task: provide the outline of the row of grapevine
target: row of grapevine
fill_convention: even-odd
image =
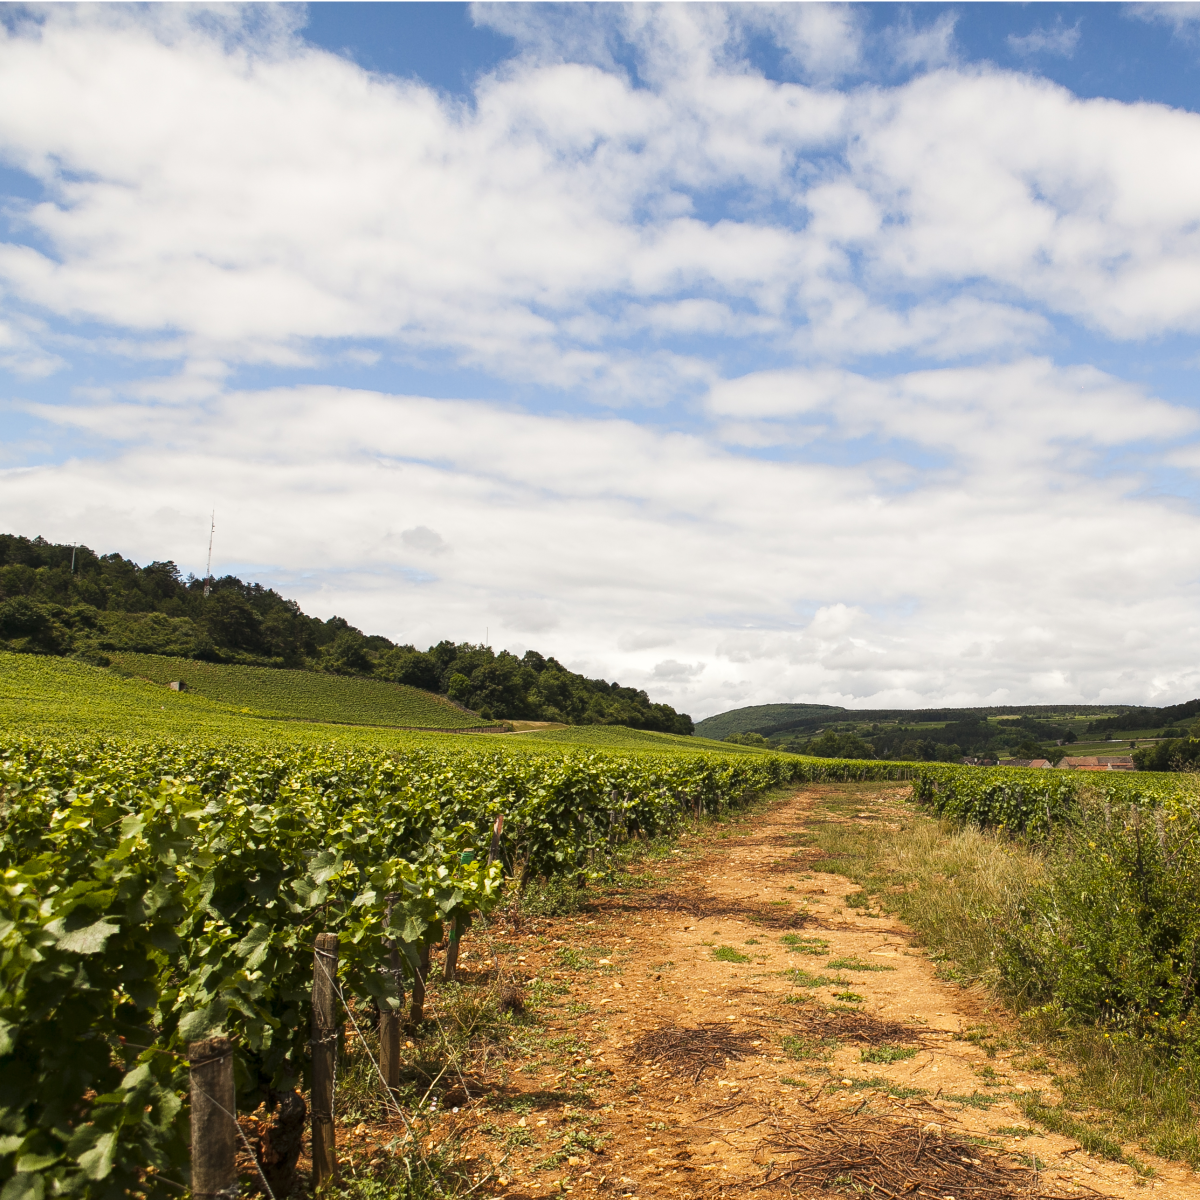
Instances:
[[[317,933],[336,932],[341,941],[340,982],[346,993],[397,1011],[403,1002],[393,975],[381,971],[387,938],[399,944],[410,979],[429,943],[440,940],[446,924],[492,907],[507,876],[577,872],[614,840],[671,831],[685,813],[720,810],[772,786],[801,779],[895,777],[894,764],[846,763],[760,755],[520,755],[480,746],[390,753],[342,748],[262,750],[180,743],[14,741],[0,747],[0,871],[0,1182],[5,1200],[61,1193],[106,1198],[153,1190],[147,1179],[186,1179],[185,1044],[223,1030],[235,1039],[238,1096],[249,1103],[305,1082],[312,952]],[[487,861],[493,821],[504,816],[499,858]]]
[[[1035,835],[1047,833],[1077,809],[1080,798],[1085,794],[1116,805],[1132,804],[1157,806],[1195,799],[1197,788],[1194,777],[1180,773],[1086,772],[1002,767],[986,768],[927,763],[914,767],[913,798],[941,815]]]

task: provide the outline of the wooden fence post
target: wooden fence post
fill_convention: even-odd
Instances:
[[[236,1149],[237,1135],[232,1045],[227,1037],[215,1037],[190,1044],[188,1048],[191,1112],[192,1195],[198,1200],[228,1200],[237,1193]]]
[[[380,1041],[380,1069],[388,1089],[397,1089],[399,1084],[401,1016],[399,1011],[381,1008],[379,1025]],[[386,939],[385,943],[388,948],[388,966],[385,971],[392,976],[403,1002],[403,979],[399,952],[393,939]],[[386,925],[390,925],[396,894],[387,896]]]
[[[325,933],[317,935],[315,945],[312,1002],[312,1038],[311,1045],[313,1065],[311,1101],[312,1141],[312,1159],[315,1185],[319,1186],[336,1178],[338,1173],[333,1109],[337,1054],[337,999],[335,985],[338,961],[338,935]]]

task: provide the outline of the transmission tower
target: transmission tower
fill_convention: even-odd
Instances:
[[[213,537],[215,530],[215,510],[213,510],[211,518],[210,531],[210,536],[206,574],[204,581],[203,594],[206,598],[210,595],[212,579],[211,570]]]

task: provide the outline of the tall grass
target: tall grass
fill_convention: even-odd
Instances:
[[[952,964],[943,971],[962,982],[979,981],[1016,1002],[1021,999],[1025,982],[1015,973],[1004,931],[1015,925],[1031,891],[1045,878],[1045,862],[1039,855],[974,826],[960,826],[906,809],[896,825],[866,827],[836,821],[815,826],[813,835],[819,847],[832,857],[821,867],[851,878],[918,932],[940,959]]]

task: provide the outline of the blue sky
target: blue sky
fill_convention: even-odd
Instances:
[[[347,5],[8,8],[0,41],[0,524],[199,571],[215,507],[218,566],[277,585],[310,609],[420,646],[447,636],[552,653],[580,669],[634,683],[698,716],[746,703],[821,700],[854,705],[1184,699],[1200,692],[1200,666],[1182,653],[1197,625],[1200,318],[1200,16],[1191,5]]]

